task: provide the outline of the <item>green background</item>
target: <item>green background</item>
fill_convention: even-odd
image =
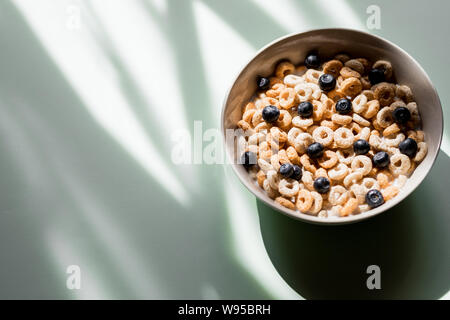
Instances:
[[[450,213],[448,186],[450,175],[448,61],[449,1],[300,1],[132,0],[124,1],[0,0],[0,254],[0,298],[83,299],[143,299],[178,298],[201,299],[232,298],[240,299],[385,298],[447,298],[450,284]],[[193,134],[194,120],[201,120],[203,129],[218,128],[222,100],[236,73],[259,48],[284,34],[322,27],[350,27],[372,32],[394,42],[411,54],[426,70],[439,92],[445,115],[445,138],[437,162],[421,186],[403,202],[388,212],[362,223],[339,227],[315,226],[288,219],[259,202],[243,187],[227,166],[200,164],[175,165],[170,158],[175,142],[170,133],[183,128]],[[373,264],[381,266],[382,290],[369,291],[366,287],[366,268]],[[66,286],[66,267],[77,264],[81,269],[81,290],[69,290]],[[373,4],[381,8],[381,30],[368,30],[366,8]]]

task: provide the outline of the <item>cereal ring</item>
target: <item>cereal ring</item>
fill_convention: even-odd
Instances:
[[[337,54],[334,58],[337,60],[341,61],[343,63],[348,62],[346,61],[350,60],[350,56],[349,55],[344,53],[339,53],[341,54]]]
[[[308,134],[312,135],[313,132],[315,132],[313,131],[319,127],[318,125],[315,125],[311,126],[306,129],[307,133],[310,133]]]
[[[370,132],[370,128],[366,127],[363,127],[360,132],[356,135],[355,136],[355,141],[360,139],[365,140],[369,140]]]
[[[346,125],[351,123],[353,119],[352,118],[352,117],[347,115],[343,115],[335,113],[335,114],[332,115],[332,122],[339,125]]]
[[[344,164],[343,163],[339,163],[335,168],[331,169],[328,171],[328,175],[332,180],[337,181],[341,180],[345,178],[349,172],[349,171],[348,167]]]
[[[294,89],[300,102],[303,102],[308,101],[312,99],[313,89],[305,83],[301,83],[297,85],[296,85]]]
[[[381,192],[385,201],[387,201],[391,199],[396,196],[399,192],[399,189],[395,186],[391,185],[393,186],[386,187],[388,188],[382,190]]]
[[[305,169],[315,174],[316,168],[312,162],[311,164],[311,161],[308,155],[307,154],[303,154],[300,158],[300,161],[302,165],[304,168]]]
[[[333,131],[337,129],[338,127],[339,129],[339,125],[328,120],[323,120],[320,122],[320,126],[327,127],[331,129]]]
[[[323,72],[327,74],[331,74],[334,78],[337,78],[339,76],[339,72],[343,66],[343,64],[341,61],[337,60],[330,60],[323,65]]]
[[[283,61],[278,64],[275,71],[275,76],[280,79],[282,79],[287,75],[293,73],[295,70],[295,66],[291,63],[287,61]]]
[[[322,91],[318,85],[313,83],[306,83],[306,86],[312,89],[312,99],[317,100],[319,100],[322,94]]]
[[[396,135],[395,138],[387,137],[384,138],[384,142],[387,147],[398,147],[401,142],[405,139],[405,137],[403,133],[400,133]]]
[[[266,178],[263,183],[263,188],[266,192],[268,196],[272,199],[275,199],[279,194],[277,189],[275,189],[271,188],[271,187],[268,180]]]
[[[370,101],[375,100],[375,96],[373,91],[367,89],[362,91],[362,94],[366,96],[367,100]]]
[[[291,146],[294,146],[297,138],[301,133],[305,133],[303,131],[298,128],[294,127],[292,127],[288,132],[287,136],[288,142]]]
[[[400,98],[407,103],[413,102],[414,101],[414,97],[412,92],[410,88],[408,86],[404,85],[401,85],[396,87],[396,96]]]
[[[365,190],[366,194],[369,190],[374,189],[380,190],[380,188],[379,184],[376,179],[372,178],[369,178],[367,177],[363,179],[362,182],[361,186],[365,188]]]
[[[251,123],[254,113],[258,110],[255,109],[250,109],[246,111],[245,111],[242,117],[242,120],[246,121],[247,123]]]
[[[267,141],[265,142],[260,143],[259,148],[259,158],[270,161],[270,157],[271,158],[273,154],[273,149],[272,151],[271,147]]]
[[[368,76],[363,76],[365,77],[361,77],[360,79],[363,89],[363,90],[367,90],[371,88],[371,85],[372,87],[370,80],[369,82]]]
[[[355,155],[354,152],[353,148],[348,148],[350,149],[346,149],[342,150],[342,149],[336,151],[339,161],[340,162],[346,165],[351,165],[352,162]]]
[[[279,184],[280,180],[280,178],[276,171],[275,170],[271,170],[267,172],[267,180],[269,181],[270,187],[274,189],[278,189]]]
[[[294,147],[291,146],[286,149],[286,154],[290,162],[294,164],[300,164],[300,158],[297,152]]]
[[[372,69],[372,65],[370,61],[368,59],[364,58],[358,58],[355,60],[357,60],[362,63],[362,64],[364,68],[364,69],[363,73],[367,73]]]
[[[328,176],[327,172],[324,168],[320,168],[316,170],[314,177],[316,179],[320,177],[323,177],[328,178]]]
[[[335,89],[330,91],[327,94],[328,97],[335,102],[336,102],[342,98],[346,97],[345,96],[341,91]]]
[[[330,150],[326,150],[321,158],[318,159],[318,162],[321,167],[327,169],[329,169],[336,165],[338,161],[338,157],[337,157],[336,153]]]
[[[266,135],[264,133],[260,132],[259,132],[252,135],[248,138],[248,144],[251,145],[259,145],[260,142],[265,141]]]
[[[343,182],[345,187],[348,188],[353,184],[360,180],[363,176],[361,171],[357,171],[349,174],[344,178]]]
[[[420,116],[417,105],[415,102],[411,102],[407,104],[406,107],[410,112],[411,114],[411,120],[416,123],[420,122]]]
[[[299,76],[301,76],[305,74],[308,69],[306,66],[302,65],[301,65],[296,68],[296,72],[295,73]]]
[[[392,124],[383,130],[383,136],[385,137],[393,135],[399,132],[400,132],[400,128],[397,123],[394,123]]]
[[[276,123],[279,127],[283,129],[287,129],[291,124],[292,120],[292,116],[291,115],[288,111],[284,110],[280,110],[280,114],[278,119],[276,122]]]
[[[377,115],[377,112],[378,114],[380,108],[380,104],[378,100],[372,100],[366,103],[366,112],[365,110],[362,114],[366,119],[370,119]]]
[[[385,79],[389,80],[392,76],[393,72],[393,69],[391,63],[387,61],[383,60],[378,60],[373,64],[373,68],[376,69],[380,69],[384,71]]]
[[[361,74],[356,71],[355,71],[348,67],[344,66],[340,71],[340,75],[345,79],[352,78],[360,78],[361,76]]]
[[[356,59],[351,59],[344,63],[345,67],[349,68],[355,71],[360,75],[364,74],[365,69],[363,64],[359,61]]]
[[[237,126],[242,130],[244,134],[249,135],[251,135],[255,132],[254,129],[252,129],[250,124],[247,122],[243,120],[239,120],[241,121],[238,121]]]
[[[277,127],[273,127],[270,129],[270,133],[273,141],[278,141],[279,144],[285,143],[287,140],[287,136],[286,132],[282,131]]]
[[[358,201],[354,198],[350,198],[345,204],[340,211],[340,216],[342,217],[347,216],[353,213],[358,207]]]
[[[321,195],[317,192],[316,191],[312,191],[311,194],[313,201],[312,207],[309,209],[309,213],[315,215],[322,209],[323,199]]]
[[[376,117],[372,120],[372,124],[374,128],[374,129],[380,132],[381,132],[385,129],[384,128],[380,126],[376,118]]]
[[[392,109],[390,110],[394,110],[399,107],[406,107],[406,105],[403,101],[399,100],[396,100],[398,101],[394,101],[389,107]]]
[[[387,106],[394,102],[395,95],[395,91],[392,85],[388,83],[384,82],[381,83],[377,84],[374,90],[375,98],[380,101],[379,102],[381,106]]]
[[[425,156],[426,156],[427,152],[427,144],[424,142],[419,142],[418,145],[418,150],[413,160],[416,162],[418,162],[422,161]]]
[[[349,193],[349,197],[357,199],[358,203],[359,204],[363,204],[365,201],[366,190],[365,189],[362,185],[358,184],[353,184],[350,188]]]
[[[331,187],[329,195],[328,200],[332,205],[342,205],[347,201],[349,196],[349,192],[342,186],[339,185]]]
[[[282,83],[282,78],[272,77],[270,77],[269,80],[269,87],[273,87],[276,84],[282,84],[283,82]]]
[[[277,197],[275,200],[275,202],[279,203],[281,205],[289,209],[295,210],[295,206],[294,203],[293,203],[287,199],[283,197]]]
[[[359,205],[358,208],[359,213],[361,213],[366,212],[370,210],[370,207],[366,204],[361,204],[363,205]]]
[[[283,196],[288,197],[292,197],[296,196],[299,191],[299,182],[293,179],[283,179],[279,182],[278,186],[278,190]]]
[[[264,171],[260,170],[259,170],[256,176],[258,185],[262,188],[263,188],[263,183],[266,178],[266,175]]]
[[[325,111],[325,107],[324,106],[320,101],[314,100],[312,101],[313,107],[313,115],[312,117],[314,121],[320,121],[322,118]]]
[[[262,110],[258,110],[253,114],[251,122],[254,127],[260,123],[264,121],[262,115]]]
[[[397,153],[390,157],[390,161],[389,168],[392,173],[396,176],[401,175],[399,174],[403,175],[407,174],[408,170],[410,169],[411,163],[409,157],[403,154],[399,153]]]
[[[385,107],[379,111],[376,117],[377,122],[382,128],[386,128],[392,124],[393,122],[392,109],[389,108],[391,107]]]
[[[332,129],[328,128],[329,127],[320,126],[314,130],[312,135],[315,142],[321,143],[324,146],[329,146],[333,141],[334,134]]]
[[[244,113],[248,111],[249,110],[256,109],[256,107],[254,103],[253,102],[249,102],[244,108]]]
[[[351,167],[354,172],[358,171],[359,172],[364,176],[368,174],[372,169],[372,162],[370,158],[366,156],[362,155],[355,156],[351,164]]]
[[[386,174],[385,172],[380,172],[379,174],[378,172],[376,179],[378,183],[381,188],[386,188],[389,184],[390,186],[390,178],[391,176]]]
[[[311,207],[313,203],[313,198],[311,194],[308,190],[304,189],[300,189],[297,195],[296,204],[297,209],[301,212],[306,213]]]
[[[322,94],[320,101],[321,101],[324,107],[324,111],[323,118],[327,119],[331,119],[332,116],[334,112],[334,104],[333,100],[329,99],[325,94]]]
[[[299,154],[301,154],[305,153],[308,146],[314,141],[312,137],[309,133],[302,133],[300,134],[299,134],[295,141],[294,147]]]
[[[368,100],[366,96],[362,94],[359,95],[353,99],[352,103],[352,107],[353,111],[360,114],[366,111],[367,109],[367,104]]]
[[[301,128],[305,130],[310,126],[313,125],[314,120],[311,118],[303,118],[299,116],[295,116],[292,120],[292,124],[297,127]]]
[[[355,113],[353,115],[353,121],[358,124],[362,126],[366,127],[370,126],[371,123],[370,122],[359,115]]]
[[[320,71],[313,69],[308,69],[305,74],[305,78],[306,82],[317,84],[320,77],[320,76],[324,74],[322,71]]]
[[[314,181],[313,178],[313,174],[312,172],[303,170],[303,174],[301,179],[304,185],[308,190],[313,191],[315,190],[313,185]],[[315,173],[315,170],[314,171]]]
[[[296,95],[296,94],[293,88],[286,88],[282,90],[279,95],[279,103],[280,107],[284,109],[288,109],[292,107],[294,103]]]
[[[348,148],[352,146],[354,141],[354,136],[352,132],[352,131],[347,128],[342,127],[337,129],[334,133],[334,142],[335,140],[337,146],[341,148]]]
[[[362,90],[362,85],[360,81],[360,80],[355,77],[350,77],[342,82],[341,88],[339,89],[344,95],[348,96],[353,97],[359,94]]]
[[[281,83],[277,83],[270,88],[272,89],[267,90],[266,93],[267,97],[276,98],[278,98],[279,97],[282,90],[286,88],[286,86]]]
[[[262,122],[260,123],[256,126],[255,126],[254,130],[257,132],[259,132],[270,129],[271,125],[265,122]]]
[[[290,74],[286,76],[285,76],[283,80],[284,84],[289,87],[294,87],[305,82],[303,78],[296,75]]]

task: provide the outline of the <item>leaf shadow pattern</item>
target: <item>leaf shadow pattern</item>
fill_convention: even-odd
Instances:
[[[307,299],[438,299],[450,290],[450,255],[448,250],[450,243],[450,203],[448,199],[448,188],[450,159],[441,151],[431,172],[419,187],[406,199],[390,210],[378,216],[356,224],[332,227],[313,225],[294,220],[275,211],[261,201],[257,202],[262,234],[266,249],[274,265],[280,274],[294,290]],[[369,276],[366,272],[369,265],[378,265],[381,270],[381,290],[367,290],[366,281]]]

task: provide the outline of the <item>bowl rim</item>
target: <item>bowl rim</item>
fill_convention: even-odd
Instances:
[[[260,49],[239,69],[230,86],[227,90],[223,101],[221,115],[221,131],[223,146],[229,162],[224,165],[230,164],[242,184],[258,199],[277,211],[293,219],[319,225],[343,225],[363,221],[387,211],[401,202],[411,194],[422,183],[433,167],[439,153],[443,136],[444,120],[442,106],[437,90],[427,73],[419,63],[406,51],[394,43],[380,36],[356,29],[346,28],[319,28],[315,29],[311,29],[301,32],[290,33],[275,39]],[[398,195],[393,199],[379,207],[370,210],[357,215],[353,215],[345,217],[327,218],[321,218],[292,210],[282,206],[273,200],[268,201],[255,193],[252,188],[251,183],[247,182],[237,169],[237,164],[232,156],[228,151],[225,133],[225,113],[229,95],[235,84],[250,63],[252,63],[258,56],[269,48],[287,39],[310,33],[327,32],[334,32],[336,31],[351,32],[374,38],[386,43],[407,56],[422,72],[426,81],[428,82],[436,97],[439,108],[439,116],[441,120],[441,129],[437,146],[437,151],[434,155],[431,164],[422,178],[416,185],[411,188],[409,192]]]

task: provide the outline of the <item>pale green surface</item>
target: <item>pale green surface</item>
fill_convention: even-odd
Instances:
[[[420,62],[436,86],[444,108],[448,136],[449,103],[447,54],[449,50],[447,13],[450,6],[447,2],[391,1],[161,1],[141,0],[116,1],[0,0],[0,38],[2,45],[0,64],[1,199],[0,220],[0,298],[250,298],[254,299],[275,298],[363,297],[370,298],[441,298],[449,289],[450,210],[448,198],[449,157],[442,151],[431,174],[416,192],[390,212],[361,224],[334,228],[313,226],[287,219],[260,203],[241,185],[230,169],[220,166],[172,164],[170,132],[178,128],[193,130],[193,120],[202,120],[204,129],[218,127],[222,99],[236,71],[263,45],[284,34],[320,27],[342,27],[365,28],[366,8],[369,4],[381,4],[382,29],[375,32],[401,46]],[[365,268],[370,264],[379,264],[382,269],[383,290],[375,293],[365,290]],[[66,267],[72,264],[80,265],[82,272],[82,290],[72,291],[65,288]],[[82,9],[82,29],[72,30],[65,27],[72,4]]]

